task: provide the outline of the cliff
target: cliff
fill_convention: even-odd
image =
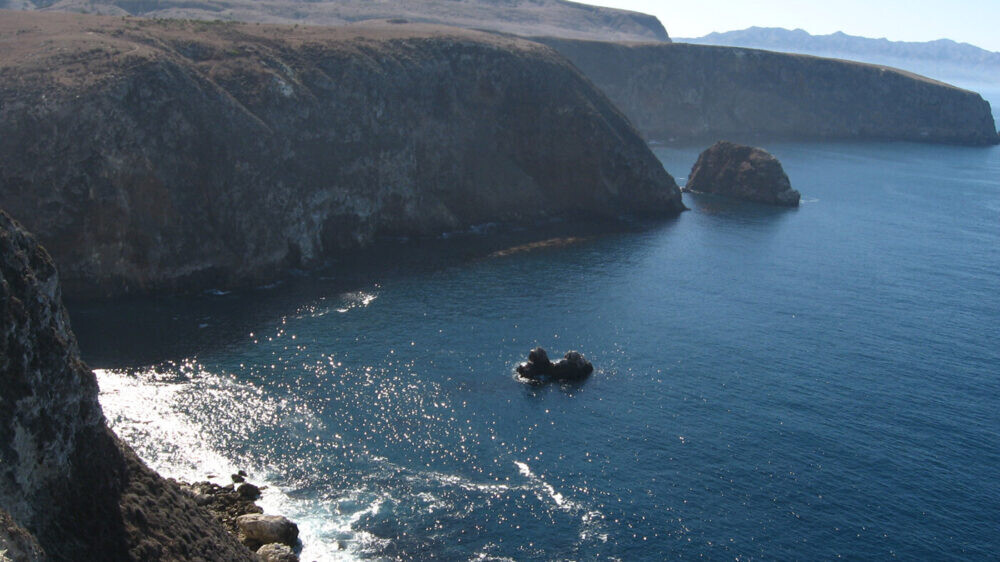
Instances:
[[[611,98],[648,138],[663,140],[736,138],[861,139],[896,140],[982,145],[1000,143],[989,104],[978,94],[895,69],[847,61],[739,48],[678,44],[621,44],[553,39],[539,39],[565,55]]]
[[[160,18],[320,25],[333,26],[374,19],[405,19],[412,22],[441,24],[521,35],[541,35],[582,39],[669,41],[666,30],[656,17],[645,14],[560,0],[340,0],[112,0],[0,0],[0,8],[60,11],[121,16],[127,15]]]
[[[229,535],[219,524],[173,483],[162,479],[148,468],[107,428],[98,400],[96,377],[81,361],[61,296],[55,266],[46,251],[8,215],[0,211],[0,378],[0,548],[24,559],[37,558],[39,544],[50,560],[250,560],[252,554]]]
[[[385,24],[326,28],[145,20],[7,11],[0,19],[0,204],[38,236],[58,262],[67,292],[78,296],[200,289],[261,282],[290,267],[309,267],[342,250],[367,245],[378,237],[431,234],[491,221],[528,222],[555,217],[598,219],[630,215],[671,216],[683,210],[678,187],[623,115],[556,52],[533,42],[449,28]]]

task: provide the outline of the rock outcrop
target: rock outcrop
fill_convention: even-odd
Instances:
[[[55,10],[121,16],[129,15],[156,18],[239,21],[269,23],[300,23],[329,26],[374,19],[385,19],[442,24],[521,35],[545,35],[586,39],[633,41],[670,41],[666,31],[656,16],[562,0],[370,0],[254,0],[166,0],[146,1],[124,0],[8,0],[10,8]],[[4,1],[0,0],[0,8],[4,7]]]
[[[989,104],[978,94],[896,69],[847,61],[750,49],[681,44],[622,44],[554,39],[538,39],[566,56],[615,102],[646,137],[659,140],[714,140],[720,138],[864,139],[987,145],[1000,142]]]
[[[627,119],[565,59],[547,47],[523,40],[449,28],[387,24],[326,28],[104,18],[55,13],[7,12],[0,20],[0,204],[38,236],[56,259],[68,294],[97,296],[229,286],[262,282],[288,267],[307,268],[344,249],[366,245],[378,237],[431,234],[488,222],[531,222],[556,216],[588,220],[632,215],[671,216],[683,210],[679,189]]]
[[[50,560],[249,560],[253,556],[185,493],[146,467],[107,427],[99,404],[96,377],[81,361],[61,298],[56,269],[50,257],[34,238],[0,210],[0,431],[0,510],[7,512],[12,519],[2,518],[0,534],[9,534],[11,520],[31,534]],[[31,540],[17,534],[14,542],[30,551]]]
[[[788,177],[779,161],[772,155],[763,149],[721,141],[700,154],[690,174],[684,191],[715,194],[745,200],[780,206],[798,207],[800,200],[800,193],[792,188]]]

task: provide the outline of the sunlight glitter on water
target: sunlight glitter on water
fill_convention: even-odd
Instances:
[[[165,477],[191,482],[207,480],[220,485],[232,483],[229,476],[242,469],[249,473],[249,479],[262,487],[262,496],[258,503],[268,514],[283,514],[298,524],[303,545],[302,558],[319,562],[357,559],[354,546],[366,544],[374,538],[351,532],[351,525],[368,510],[345,514],[320,502],[294,499],[272,481],[276,467],[252,460],[253,456],[237,460],[220,452],[231,450],[231,443],[242,435],[273,423],[291,419],[287,402],[265,397],[259,390],[229,378],[209,373],[193,361],[170,365],[172,372],[161,371],[127,372],[112,370],[95,370],[100,388],[100,401],[109,425],[152,468]],[[297,423],[310,424],[308,416],[298,418]]]

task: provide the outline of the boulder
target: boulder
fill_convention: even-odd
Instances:
[[[293,547],[297,542],[299,530],[296,524],[283,516],[255,514],[247,514],[237,518],[236,523],[244,538],[245,545],[255,548],[272,543],[281,543]]]
[[[791,188],[790,182],[780,163],[773,155],[762,149],[733,143],[726,141],[720,141],[702,153],[693,167],[684,191],[715,194],[745,200],[774,205],[794,207],[799,205],[800,197],[799,192]]]
[[[299,558],[290,547],[279,543],[271,543],[260,547],[256,552],[263,562],[299,562]]]
[[[254,501],[260,498],[261,494],[260,488],[253,484],[244,482],[240,484],[236,490],[237,495],[242,499]]]

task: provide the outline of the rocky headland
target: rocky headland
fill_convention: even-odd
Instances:
[[[568,58],[613,100],[647,138],[665,141],[714,140],[720,138],[852,139],[891,140],[983,145],[1000,143],[989,103],[978,94],[900,70],[856,62],[742,48],[679,44],[627,44],[540,38]]]
[[[693,167],[684,190],[688,192],[716,194],[739,199],[780,206],[797,207],[800,201],[800,193],[792,188],[788,177],[779,161],[772,155],[763,149],[721,141],[702,152]]]
[[[227,287],[265,282],[289,268],[310,268],[341,251],[365,246],[381,236],[421,236],[488,222],[529,222],[556,217],[587,220],[612,219],[625,215],[672,216],[683,210],[679,189],[627,119],[586,78],[550,48],[520,39],[440,27],[384,23],[328,28],[110,18],[57,13],[5,12],[0,27],[0,204],[40,238],[59,265],[67,295],[100,296]]]
[[[61,301],[60,285],[53,261],[36,240],[6,214],[0,211],[0,396],[0,550],[18,561],[38,559],[74,561],[85,560],[253,560],[254,554],[235,539],[208,511],[198,506],[191,494],[153,472],[108,429],[100,406],[96,378],[79,357],[76,341]]]

